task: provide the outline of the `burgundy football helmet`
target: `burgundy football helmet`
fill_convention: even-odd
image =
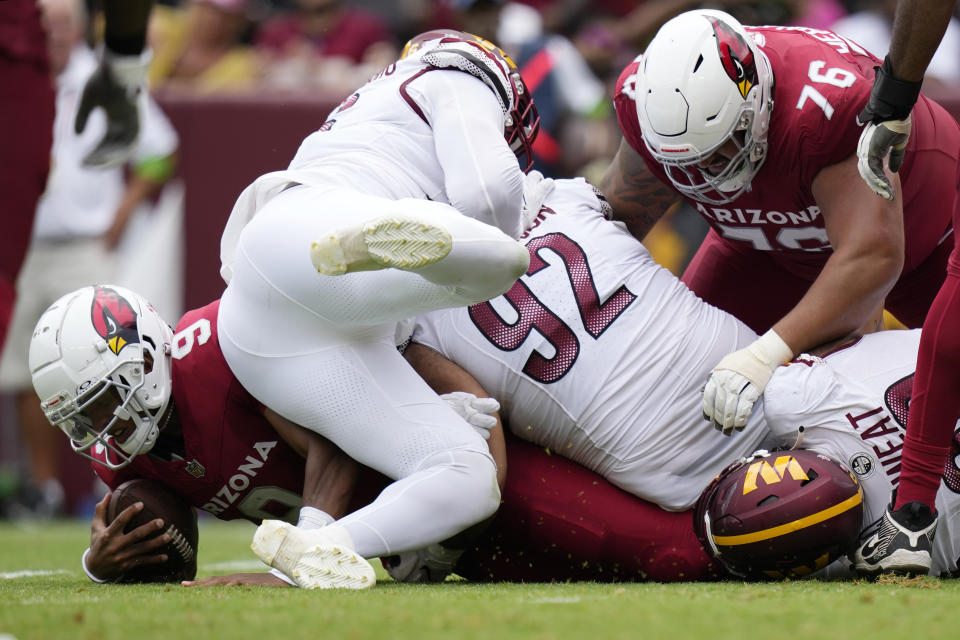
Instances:
[[[406,43],[401,58],[419,54],[426,63],[440,69],[456,69],[469,73],[484,82],[496,95],[504,115],[504,135],[525,173],[532,168],[534,162],[532,144],[539,131],[540,121],[531,93],[526,86],[515,63],[507,53],[491,42],[475,35],[454,30],[435,30],[419,34]]]
[[[701,495],[695,507],[695,530],[707,553],[716,558],[734,575],[752,579],[776,579],[802,577],[826,566],[855,547],[862,526],[863,494],[859,481],[841,463],[810,450],[789,450],[773,452],[760,451],[729,466],[717,476]]]

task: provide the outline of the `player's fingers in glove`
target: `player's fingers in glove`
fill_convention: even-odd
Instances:
[[[721,431],[724,435],[731,435],[736,427],[742,429],[742,426],[737,425],[736,419],[739,414],[738,409],[740,398],[738,394],[732,393],[728,390],[724,390],[724,392],[718,395],[715,407],[714,420],[715,424]]]
[[[892,172],[897,173],[901,167],[905,154],[905,144],[902,148],[895,147],[891,150],[889,158],[889,167]],[[891,194],[892,192],[892,185],[891,187]]]
[[[92,100],[84,99],[80,101],[74,124],[74,129],[76,134],[82,133],[86,126],[90,114],[95,106]]]
[[[877,125],[871,123],[866,125],[858,143],[857,151],[858,159],[857,167],[861,177],[872,190],[882,197],[889,200],[893,200],[893,188],[884,170],[883,160],[889,149],[882,141],[877,139],[878,130]]]

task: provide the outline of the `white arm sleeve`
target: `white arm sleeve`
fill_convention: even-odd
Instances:
[[[492,91],[478,79],[464,72],[451,70],[436,70],[423,75],[408,87],[408,93],[417,102],[433,130],[435,148],[444,173],[445,189],[451,205],[466,215],[496,227],[516,239],[522,231],[521,210],[523,187],[523,176],[516,157],[503,136],[503,114]]]
[[[149,158],[166,157],[177,151],[179,140],[177,133],[166,115],[152,97],[145,93],[141,97],[141,128],[135,156],[136,161],[142,161]]]

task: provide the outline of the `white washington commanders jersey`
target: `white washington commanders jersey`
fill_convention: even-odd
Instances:
[[[745,431],[726,438],[702,417],[701,390],[717,360],[757,339],[755,334],[732,316],[701,301],[672,274],[655,263],[641,243],[601,214],[600,201],[584,180],[559,180],[523,239],[531,255],[530,268],[505,295],[471,307],[437,311],[419,317],[413,340],[438,351],[471,373],[502,406],[502,413],[512,433],[589,467],[628,492],[672,510],[689,509],[706,486],[729,462],[760,447],[766,434],[761,410],[755,411]]]
[[[901,456],[920,337],[920,331],[885,331],[868,335],[821,358],[803,355],[776,371],[762,397],[770,432],[781,444],[789,446],[796,442],[799,425],[804,427],[801,447],[818,451],[845,463],[858,478],[864,490],[864,531],[880,519],[899,480]],[[957,431],[936,500],[940,519],[933,545],[932,576],[957,572],[960,550],[960,435]],[[837,573],[837,567],[831,567],[831,574]]]
[[[305,138],[287,170],[265,174],[248,186],[237,200],[221,239],[222,275],[228,282],[232,275],[232,263],[240,231],[264,204],[293,183],[320,188],[334,185],[393,200],[408,198],[436,201],[453,206],[459,213],[496,227],[516,239],[522,230],[520,212],[524,177],[516,157],[504,137],[504,115],[496,96],[481,80],[464,71],[431,67],[416,54],[392,63],[349,96],[329,114],[319,129]]]

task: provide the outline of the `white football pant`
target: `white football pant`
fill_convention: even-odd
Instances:
[[[494,227],[463,216],[447,204],[411,199],[395,201],[344,190],[299,186],[286,190],[267,203],[242,231],[233,267],[233,276],[221,300],[218,323],[222,351],[234,375],[255,398],[284,417],[331,440],[355,460],[396,480],[370,505],[329,526],[346,528],[359,555],[373,557],[417,549],[447,538],[493,514],[499,503],[495,466],[483,439],[422,381],[394,347],[394,328],[398,320],[433,309],[468,305],[500,295],[528,268],[527,249]],[[310,243],[331,230],[391,214],[401,214],[444,227],[454,238],[450,253],[442,260],[414,271],[388,269],[329,276],[318,274],[310,262]]]

